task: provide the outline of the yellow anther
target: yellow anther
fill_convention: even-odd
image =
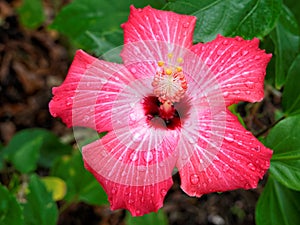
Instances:
[[[172,59],[171,58],[173,57],[173,53],[168,53],[167,57],[168,55],[168,58]]]
[[[165,72],[167,75],[171,75],[173,71],[171,70],[173,69],[167,68],[165,71]]]
[[[177,72],[181,72],[182,71],[182,67],[178,66],[177,65],[176,70]]]
[[[183,58],[179,57],[178,59],[177,57],[177,62],[180,63],[184,62],[183,61]]]
[[[158,61],[158,63],[157,63],[159,67],[160,67],[164,66],[164,62],[162,61]]]

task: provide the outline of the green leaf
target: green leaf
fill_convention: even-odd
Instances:
[[[293,225],[297,224],[297,221],[300,221],[300,192],[294,191],[287,188],[279,183],[270,176],[266,185],[258,201],[256,209],[256,225]]]
[[[14,196],[4,187],[0,184],[0,224],[5,225],[22,225],[24,224],[24,220],[23,215],[21,209],[21,207]]]
[[[300,54],[299,54],[294,61],[291,66],[288,72],[286,83],[283,93],[282,100],[282,106],[285,113],[289,115],[293,114],[300,113],[300,90],[299,86],[300,82],[300,73],[299,75],[300,69]]]
[[[261,38],[265,36],[273,29],[281,11],[282,4],[281,0],[246,0],[242,1],[238,0],[204,0],[206,1],[192,0],[188,1],[184,0],[178,0],[168,4],[168,7],[173,11],[180,13],[193,15],[198,18],[194,36],[194,40],[197,42],[205,42],[210,41],[215,38],[218,33],[227,36],[234,36],[238,35],[248,39],[255,37]]]
[[[161,225],[167,225],[168,223],[167,218],[165,214],[162,210],[159,210],[157,213],[153,212],[140,217],[133,217],[129,214],[131,213],[127,213],[126,220],[126,225],[142,225],[140,224],[147,225],[156,225],[154,224]]]
[[[108,204],[107,197],[104,191],[100,185],[91,173],[90,173],[84,168],[82,159],[81,155],[79,151],[78,151],[71,156],[66,156],[57,161],[51,171],[51,175],[54,176],[59,177],[65,181],[67,185],[67,195],[65,196],[65,200],[70,201],[74,201],[74,199],[85,202],[89,204],[97,205],[101,205]]]
[[[296,19],[287,7],[283,7],[280,17],[275,29],[271,34],[271,38],[275,45],[275,52],[276,62],[275,71],[276,69],[275,84],[277,89],[280,89],[285,83],[287,73],[292,63],[299,51],[299,43],[300,39],[299,32],[299,28]]]
[[[42,145],[42,138],[39,136],[30,136],[30,139],[27,132],[23,132],[21,131],[15,135],[6,147],[4,149],[4,153],[3,151],[4,157],[8,160],[14,165],[16,169],[22,173],[28,173],[35,170],[37,167],[37,162],[39,155],[39,151]]]
[[[29,188],[29,192],[26,197],[27,201],[24,205],[24,212],[25,224],[36,225],[54,225],[57,223],[58,215],[58,210],[56,204],[52,198],[52,193],[48,192],[43,182],[39,179],[37,175],[33,175],[30,177]]]
[[[21,6],[18,10],[18,11],[20,18],[22,24],[29,28],[35,29],[36,28],[40,26],[44,22],[45,18],[44,12],[43,9],[42,0],[23,0],[23,2]]]
[[[92,51],[98,55],[99,55],[117,46],[122,45],[123,39],[122,31],[120,25],[128,20],[129,12],[129,7],[132,3],[136,7],[142,7],[148,5],[158,8],[162,7],[164,4],[163,0],[155,1],[157,0],[133,0],[129,1],[109,0],[75,0],[61,10],[50,27],[69,37],[72,42],[78,47],[88,51]]]
[[[5,158],[13,163],[19,171],[26,173],[34,170],[38,164],[43,167],[47,168],[51,167],[53,163],[56,158],[68,153],[72,150],[72,147],[62,143],[54,134],[49,131],[42,129],[34,128],[36,129],[29,129],[23,130],[17,133],[12,139],[8,145],[4,148],[3,153]],[[27,160],[22,162],[22,157]],[[17,165],[14,164],[17,163]]]
[[[296,17],[298,24],[300,24],[300,13],[299,15],[300,9],[300,1],[290,0],[284,0],[285,5],[286,4]]]
[[[266,139],[265,144],[269,147],[274,150],[272,160],[271,158],[270,174],[272,174],[274,178],[284,185],[292,189],[296,190],[300,190],[300,140],[299,136],[300,132],[300,115],[296,115],[285,119],[278,123],[270,132]]]

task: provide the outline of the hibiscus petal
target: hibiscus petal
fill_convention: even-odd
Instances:
[[[173,183],[171,177],[177,155],[174,149],[178,138],[178,131],[169,131],[162,129],[148,128],[146,123],[144,127],[139,126],[144,122],[140,120],[137,127],[121,128],[122,132],[110,132],[101,139],[84,147],[82,153],[86,168],[93,174],[103,187],[107,194],[113,210],[123,208],[127,209],[135,216],[158,210],[162,206],[164,197]]]
[[[259,179],[263,177],[270,164],[270,159],[272,155],[272,151],[265,147],[248,131],[246,131],[238,121],[236,117],[229,112],[227,112],[226,119],[226,126],[223,141],[220,147],[215,145],[214,140],[212,143],[209,137],[213,132],[203,130],[200,134],[200,141],[198,141],[196,145],[192,145],[187,142],[185,143],[188,149],[192,148],[194,149],[193,154],[187,162],[178,161],[177,164],[181,178],[181,186],[184,191],[191,196],[200,196],[205,193],[226,191],[241,188],[247,189],[256,187]],[[208,138],[205,137],[205,133],[208,133]]]
[[[132,42],[153,40],[158,41],[162,41],[168,43],[177,44],[188,48],[192,46],[193,34],[195,23],[197,18],[193,16],[182,15],[171,12],[158,10],[154,9],[149,6],[142,9],[136,9],[133,5],[130,8],[130,15],[128,21],[121,26],[124,30],[124,43],[127,44]]]
[[[94,58],[81,50],[77,51],[73,62],[65,80],[61,86],[53,88],[53,98],[49,104],[50,113],[55,117],[60,117],[68,127],[75,126],[82,126],[92,128],[100,132],[113,129],[110,120],[111,109],[117,94],[122,90],[124,86],[133,79],[131,75],[124,66],[117,64],[103,61]]]
[[[271,54],[266,54],[264,50],[260,50],[258,46],[260,41],[256,38],[252,40],[244,40],[240,37],[232,38],[228,38],[218,35],[216,39],[205,44],[201,43],[193,46],[191,50],[197,54],[210,69],[212,73],[214,73],[222,89],[223,95],[226,101],[226,105],[230,105],[239,101],[247,101],[252,102],[261,101],[264,96],[264,77],[266,73],[266,66],[271,58]]]

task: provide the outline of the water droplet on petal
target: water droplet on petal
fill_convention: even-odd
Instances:
[[[148,151],[144,153],[144,160],[147,162],[151,162],[152,161],[154,157],[153,158],[153,153],[150,151]]]
[[[244,84],[249,88],[253,88],[254,86],[254,82],[250,81],[248,81]]]
[[[238,52],[234,51],[231,53],[231,57],[235,57],[236,56]]]
[[[248,51],[247,50],[243,50],[242,53],[243,57],[244,56],[248,54]]]
[[[167,190],[163,188],[163,190],[162,188],[160,192],[162,196],[165,196],[167,194]]]
[[[217,55],[221,56],[223,53],[223,51],[222,50],[218,50],[217,53]]]
[[[194,185],[199,183],[199,176],[195,174],[190,176],[190,180],[191,184],[193,184]]]
[[[240,94],[240,90],[235,90],[233,93],[237,95]]]
[[[133,73],[136,73],[138,71],[133,67],[129,70]]]
[[[136,152],[132,152],[134,153],[131,153],[130,158],[131,161],[136,161],[138,158],[138,154]]]
[[[254,163],[248,163],[247,167],[248,166],[253,172],[254,170],[255,172],[256,168],[253,164]]]
[[[116,187],[115,189],[114,187],[111,192],[113,194],[115,194],[117,191]]]
[[[196,143],[198,138],[194,136],[192,136],[188,138],[189,143],[193,144]]]
[[[135,215],[140,215],[141,213],[141,212],[138,208],[135,213],[137,214]]]
[[[131,121],[135,121],[136,120],[136,116],[135,113],[131,113],[129,116]]]
[[[229,94],[226,90],[224,93],[223,91],[223,95],[224,97],[228,97]]]
[[[138,133],[134,133],[132,136],[132,140],[135,142],[138,142],[142,140],[142,135],[141,134],[137,132]]]
[[[229,133],[225,136],[225,140],[229,142],[233,142],[235,137],[234,136],[233,134]]]
[[[183,23],[183,27],[186,28],[188,28],[190,24],[189,22],[185,22],[187,23]]]
[[[259,146],[255,147],[252,148],[253,151],[260,152],[261,151],[261,147]]]
[[[222,172],[227,172],[230,168],[227,164],[224,164],[222,170],[224,171]]]
[[[261,58],[261,56],[257,55],[255,57],[256,61],[257,60]]]
[[[228,44],[228,40],[226,38],[223,42],[224,45],[227,45]]]
[[[239,68],[243,67],[244,64],[242,62],[238,62],[237,65]]]

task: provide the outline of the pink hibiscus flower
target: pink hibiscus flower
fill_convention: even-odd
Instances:
[[[82,126],[91,128],[98,132],[109,131],[104,137],[83,147],[82,154],[86,168],[93,174],[107,192],[112,210],[123,208],[127,209],[136,217],[162,208],[164,198],[172,183],[172,173],[175,167],[180,173],[182,190],[191,196],[200,196],[205,193],[225,191],[240,188],[248,189],[256,187],[259,180],[269,167],[272,151],[263,146],[256,138],[239,123],[237,119],[226,107],[240,101],[256,102],[263,99],[263,83],[266,67],[271,57],[258,47],[259,39],[245,40],[239,37],[227,38],[219,35],[216,39],[208,43],[192,45],[194,25],[197,19],[193,16],[181,15],[171,12],[156,10],[150,7],[139,9],[131,7],[129,19],[123,24],[125,44],[121,53],[123,64],[118,64],[97,59],[80,50],[76,54],[67,76],[62,85],[53,89],[54,96],[50,104],[50,112],[55,117],[60,117],[69,126]]]

